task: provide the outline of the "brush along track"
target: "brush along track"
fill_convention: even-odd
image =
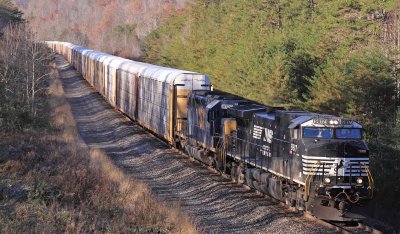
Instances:
[[[207,232],[230,233],[234,232],[241,233],[305,233],[334,233],[335,229],[309,219],[298,213],[281,206],[280,203],[250,191],[243,186],[235,185],[229,180],[211,172],[205,166],[179,154],[175,149],[170,148],[158,139],[112,108],[61,56],[57,56],[56,60],[66,97],[72,109],[80,137],[91,148],[104,151],[114,163],[136,179],[144,182],[148,185],[155,197],[169,204],[178,204],[182,211],[189,215],[200,231]]]

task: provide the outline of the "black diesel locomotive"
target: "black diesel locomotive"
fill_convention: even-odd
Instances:
[[[363,204],[373,198],[374,182],[369,169],[369,150],[362,138],[363,130],[359,123],[346,118],[300,111],[292,111],[279,108],[265,106],[227,93],[213,91],[208,77],[199,73],[157,66],[128,60],[64,42],[46,42],[48,46],[65,57],[83,76],[113,107],[169,143],[186,152],[191,156],[221,171],[229,174],[238,183],[243,183],[290,205],[300,210],[304,210],[321,219],[336,221],[358,220],[364,218],[360,214]]]
[[[374,186],[371,174],[368,169],[369,159],[369,150],[362,138],[362,127],[359,123],[345,118],[302,111],[290,111],[279,108],[269,107],[227,94],[219,92],[211,92],[200,91],[189,94],[187,127],[184,134],[186,138],[181,140],[182,147],[192,156],[226,173],[230,173],[231,177],[239,183],[244,183],[277,199],[283,201],[300,210],[305,210],[322,219],[340,221],[358,220],[363,218],[358,212],[363,203],[372,198]]]

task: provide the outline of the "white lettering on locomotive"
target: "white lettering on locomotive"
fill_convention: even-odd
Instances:
[[[297,145],[292,143],[291,146],[290,153],[291,155],[299,157],[300,155],[297,150],[298,150],[298,146]]]
[[[263,156],[271,157],[271,150],[270,146],[264,145],[263,145],[260,151],[261,151],[261,152]]]
[[[291,144],[291,150],[293,153],[297,151],[297,145],[295,144]]]
[[[231,107],[233,107],[233,105],[231,104],[222,104],[221,107],[223,109],[227,109]]]

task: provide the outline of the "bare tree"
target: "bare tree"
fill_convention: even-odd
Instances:
[[[24,12],[26,17],[32,28],[34,28],[39,40],[62,40],[81,45],[85,45],[91,48],[110,53],[118,53],[121,55],[133,58],[142,56],[142,50],[141,46],[145,37],[157,27],[166,17],[170,13],[167,9],[175,10],[184,7],[187,2],[191,2],[192,0],[95,0],[78,1],[80,0],[70,0],[66,1],[56,0],[49,1],[45,0],[32,0],[24,4],[20,3],[20,6]],[[127,43],[120,43],[120,39],[118,34],[113,34],[114,28],[125,25],[136,25],[133,35],[129,36]]]
[[[0,43],[0,60],[2,64],[0,71],[0,85],[2,89],[0,107],[0,113],[6,121],[6,125],[12,126],[15,119],[13,114],[20,115],[23,113],[33,118],[37,116],[37,96],[44,94],[46,87],[45,80],[46,82],[49,60],[49,54],[45,45],[34,40],[34,34],[22,24],[8,26]]]

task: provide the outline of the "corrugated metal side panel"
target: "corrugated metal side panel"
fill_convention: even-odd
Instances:
[[[95,80],[96,68],[96,64],[95,60],[91,57],[89,58],[90,68],[91,68],[89,81],[92,87],[95,87]]]
[[[74,64],[73,63],[72,51],[73,45],[69,43],[65,43],[64,45],[64,49],[65,53],[64,57],[67,57],[70,64]]]
[[[88,80],[88,76],[87,75],[88,71],[87,66],[87,54],[85,53],[83,54],[82,55],[82,74],[85,80]]]
[[[92,50],[86,49],[83,53],[83,74],[85,79],[90,83],[89,81],[90,77],[90,68],[89,57],[89,53],[93,51]]]
[[[89,55],[87,58],[87,67],[88,65],[87,72],[87,80],[89,84],[93,87],[94,86],[93,82],[94,70],[94,64],[93,57],[92,59]]]
[[[98,87],[97,89],[104,98],[105,96],[105,67],[103,62],[104,61],[100,59],[100,61],[98,63],[98,72],[99,72],[97,77],[98,81]]]
[[[73,50],[75,57],[74,61],[75,67],[78,72],[82,74],[82,68],[81,70],[82,64],[81,59],[82,61],[82,55],[76,51]]]
[[[81,57],[81,73],[84,79],[86,79],[86,61],[85,63],[86,58],[85,53],[84,55],[82,51],[79,51],[79,53]]]
[[[90,57],[92,69],[92,79],[91,77],[92,86],[98,91],[96,88],[96,81],[98,72],[97,71],[97,60],[96,62],[95,57]]]
[[[117,95],[116,93],[117,107],[118,109],[133,119],[135,119],[136,101],[137,93],[136,89],[137,85],[137,79],[135,75],[126,71],[118,70]]]
[[[67,57],[68,62],[72,64],[72,61],[69,53],[68,52],[68,48],[66,44],[64,43],[62,47],[63,52],[62,50],[62,52],[64,57]]]
[[[101,91],[100,79],[101,77],[101,66],[100,59],[103,54],[103,53],[93,51],[88,54],[88,59],[89,61],[88,66],[89,68],[88,73],[90,74],[87,74],[89,83],[99,92]]]
[[[105,71],[105,96],[111,105],[114,107],[116,106],[115,97],[116,99],[116,78],[117,80],[116,74],[117,70],[109,65],[107,65]]]
[[[90,72],[90,62],[88,54],[86,54],[85,57],[85,74],[86,74],[85,78],[90,85],[90,77],[91,79]]]
[[[169,105],[170,101],[170,94],[171,90],[170,86],[166,83],[144,77],[140,77],[139,93],[138,98],[138,119],[141,124],[168,140],[172,140],[169,135],[170,135],[170,124],[169,120],[170,116],[170,109]]]
[[[104,91],[103,93],[104,87],[104,80],[103,71],[104,69],[101,61],[96,60],[95,63],[96,64],[95,71],[96,71],[94,76],[94,80],[95,88],[100,94],[104,96]]]

